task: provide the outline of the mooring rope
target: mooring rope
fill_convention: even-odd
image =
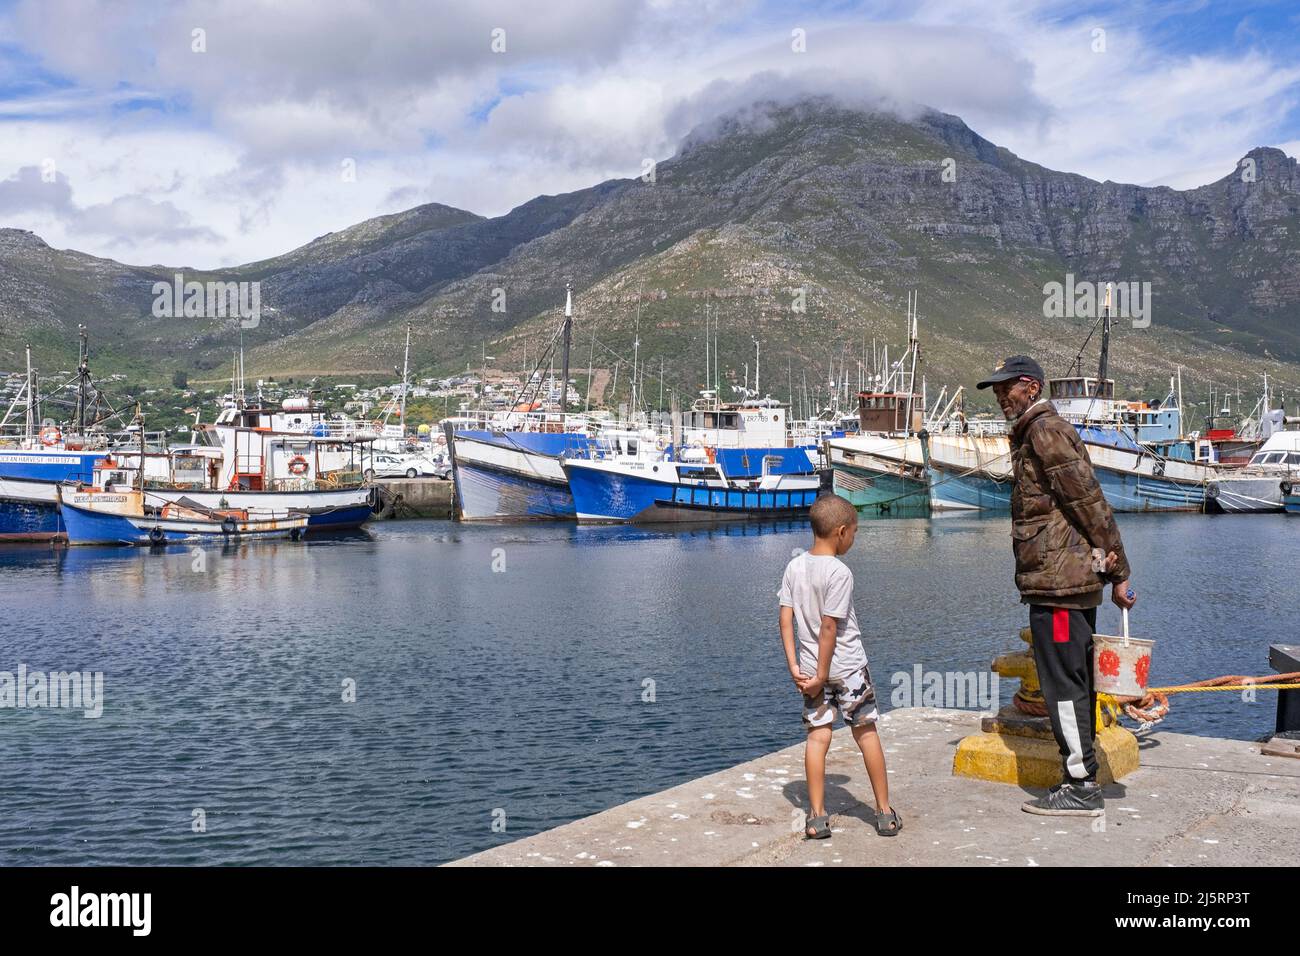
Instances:
[[[1169,695],[1194,692],[1263,690],[1300,690],[1300,671],[1281,674],[1253,677],[1241,675],[1225,675],[1200,681],[1163,687],[1149,688],[1143,696],[1138,698],[1126,697],[1122,698],[1107,694],[1097,694],[1098,702],[1117,718],[1121,710],[1124,714],[1144,725],[1151,725],[1162,720],[1170,710]]]

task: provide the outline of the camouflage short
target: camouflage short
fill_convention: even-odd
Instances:
[[[865,726],[874,724],[879,717],[874,689],[868,667],[864,666],[859,670],[842,678],[830,678],[817,698],[803,697],[803,724],[809,730],[817,727],[833,725],[837,712],[842,715],[845,724],[852,726]]]

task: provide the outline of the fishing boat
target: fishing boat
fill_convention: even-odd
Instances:
[[[299,539],[305,532],[309,520],[305,514],[251,512],[245,509],[212,509],[186,497],[178,501],[157,501],[144,490],[113,488],[70,488],[60,491],[59,509],[69,545],[161,545],[192,542],[277,538]]]
[[[581,461],[659,462],[666,459],[702,465],[717,462],[733,480],[761,478],[764,460],[789,452],[788,405],[745,388],[736,402],[721,402],[716,388],[703,390],[690,409],[674,413],[668,425],[648,421],[612,422],[594,414],[567,412],[567,400],[549,403],[540,400],[541,375],[535,370],[522,390],[516,393],[509,409],[485,415],[452,418],[443,422],[453,471],[458,513],[462,520],[574,519],[579,516],[566,463]],[[568,380],[573,294],[566,292],[565,320],[538,359],[539,370],[558,346],[562,353],[561,384]],[[804,449],[816,455],[816,446],[810,442]]]
[[[548,520],[572,518],[576,515],[562,463],[566,457],[585,456],[593,440],[588,420],[580,416],[534,411],[504,413],[489,417],[486,421],[452,420],[444,422],[460,519],[465,520],[520,519]]]
[[[53,482],[24,480],[0,477],[0,541],[37,542],[57,540],[63,537],[63,527],[58,515],[57,500],[58,484]]]
[[[919,393],[915,385],[919,350],[915,296],[913,292],[908,301],[908,348],[897,362],[887,363],[874,378],[874,388],[859,392],[858,435],[827,439],[825,449],[835,491],[868,514],[924,514],[934,510],[999,510],[1009,507],[1009,491],[989,469],[1004,460],[1005,440],[1003,427],[989,428],[966,421],[962,404],[963,389],[959,387],[945,404],[946,389],[942,390],[928,421],[924,385]]]
[[[372,517],[375,496],[364,480],[377,434],[365,427],[327,421],[323,410],[304,399],[290,400],[277,410],[261,404],[224,409],[215,422],[198,428],[201,443],[177,449],[169,455],[170,473],[149,489],[156,495],[172,502],[186,496],[206,507],[299,512],[307,514],[312,530],[340,530],[360,527]]]
[[[1207,484],[1205,495],[1206,511],[1213,513],[1227,513],[1277,512],[1285,510],[1284,494],[1300,485],[1300,430],[1282,430],[1271,434],[1245,467],[1219,476]]]
[[[825,455],[832,474],[832,487],[835,493],[849,501],[860,511],[871,514],[891,514],[914,511],[925,512],[929,507],[929,484],[921,451],[921,441],[916,435],[860,434],[826,440]]]
[[[579,523],[652,523],[707,522],[801,517],[806,514],[819,493],[821,482],[806,448],[790,448],[766,456],[758,478],[728,478],[718,461],[698,463],[667,460],[567,460],[564,464]]]
[[[322,470],[321,461],[331,446],[328,440],[289,436],[264,435],[258,447],[261,455],[242,457],[238,477],[232,480],[230,471],[234,466],[218,446],[183,446],[146,454],[145,488],[153,500],[166,503],[186,499],[205,508],[303,514],[313,531],[332,531],[359,528],[373,517],[373,489],[360,483],[354,472],[343,475]],[[101,487],[138,485],[139,453],[120,449],[96,462],[89,485]]]
[[[78,369],[72,380],[44,394],[38,394],[38,382],[29,346],[26,350],[27,374],[0,423],[0,541],[52,541],[65,537],[58,509],[58,487],[61,483],[90,481],[95,465],[111,447],[139,439],[94,383],[89,370],[89,349],[85,327],[80,328]],[[70,422],[63,427],[38,412],[66,406],[70,411]],[[110,432],[106,427],[113,419],[126,429],[121,433]],[[161,436],[144,436],[156,444]]]
[[[977,423],[963,422],[955,430],[922,435],[921,447],[929,483],[930,507],[935,512],[964,511],[1003,512],[1009,513],[1013,480],[1009,439],[1001,423],[990,423],[986,426]]]
[[[562,463],[566,456],[585,455],[591,439],[591,419],[586,415],[568,414],[568,386],[572,332],[572,290],[567,287],[563,322],[537,360],[536,369],[516,393],[507,410],[448,418],[443,423],[454,486],[457,515],[465,521],[514,519],[547,520],[572,519],[576,514]],[[548,411],[541,396],[540,368],[552,357],[557,344],[561,350],[562,369],[559,407]],[[486,370],[483,387],[486,393]]]

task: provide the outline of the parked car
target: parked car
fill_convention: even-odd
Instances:
[[[386,453],[376,453],[368,462],[363,472],[366,479],[397,477],[415,478],[420,477],[446,477],[445,472],[441,473],[436,463],[422,456],[402,456]]]

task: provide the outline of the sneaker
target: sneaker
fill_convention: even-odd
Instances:
[[[1024,811],[1038,815],[1098,817],[1104,814],[1104,801],[1102,787],[1094,781],[1063,783],[1048,791],[1044,796],[1026,802],[1021,806]]]

